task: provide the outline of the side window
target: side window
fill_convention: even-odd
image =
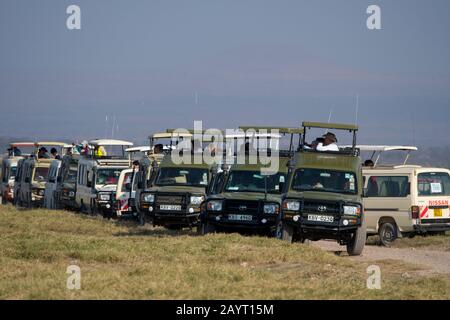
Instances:
[[[378,197],[385,198],[383,197],[400,198],[407,197],[410,193],[410,184],[407,176],[370,176],[367,181],[366,197]]]
[[[86,185],[92,185],[92,174],[89,173],[91,173],[90,171],[86,171]]]

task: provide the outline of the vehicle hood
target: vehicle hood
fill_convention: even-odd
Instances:
[[[178,193],[187,193],[203,195],[206,192],[204,187],[199,187],[179,186],[155,186],[150,189],[150,192],[164,192],[171,193],[169,192]]]
[[[264,193],[242,192],[226,192],[228,193],[223,193],[216,195],[214,195],[207,198],[212,199],[222,199],[243,200],[252,201],[263,200],[265,199],[265,195]],[[267,202],[272,202],[281,203],[281,195],[267,194]]]
[[[362,203],[362,199],[359,195],[341,194],[328,192],[310,191],[298,192],[300,191],[289,191],[283,198],[306,199],[317,200],[334,201],[338,201],[336,202],[342,201],[351,202]]]

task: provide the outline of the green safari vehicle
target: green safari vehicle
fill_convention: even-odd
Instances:
[[[335,240],[341,245],[346,245],[348,255],[360,255],[364,248],[366,240],[366,225],[362,203],[363,187],[362,166],[359,151],[356,147],[356,135],[359,128],[355,125],[303,122],[304,133],[302,147],[296,154],[290,164],[287,184],[283,198],[280,218],[277,224],[277,238],[291,242],[297,241],[304,242],[308,240],[315,241],[323,239]],[[350,132],[353,136],[353,142],[351,147],[341,148],[336,147],[336,151],[317,151],[317,149],[308,147],[306,143],[307,130],[314,129],[330,129]]]
[[[149,183],[149,187],[144,190],[140,193],[140,210],[146,213],[153,222],[153,226],[161,226],[171,229],[181,229],[184,227],[194,227],[197,225],[200,212],[200,204],[204,201],[206,193],[210,180],[213,165],[205,163],[202,158],[201,163],[196,163],[195,158],[195,154],[202,155],[202,151],[192,152],[190,163],[175,163],[172,158],[172,152],[177,152],[175,148],[174,150],[166,154],[159,165],[153,169]]]
[[[247,143],[253,143],[258,139],[271,139],[279,141],[280,135],[290,135],[289,150],[279,150],[279,143],[274,144],[278,153],[278,166],[271,175],[264,174],[262,168],[266,166],[259,161],[252,163],[249,159],[249,154],[245,153],[245,163],[240,163],[235,159],[233,164],[222,171],[214,174],[208,193],[207,199],[202,205],[202,211],[197,232],[202,235],[219,231],[230,231],[258,233],[271,236],[275,235],[277,218],[280,212],[281,202],[281,194],[287,179],[288,167],[288,162],[295,152],[293,142],[294,135],[298,135],[298,146],[300,142],[303,129],[297,128],[257,127],[239,127],[244,131],[250,130],[256,133],[245,137]],[[272,132],[273,128],[279,132],[275,135],[261,133],[261,129],[265,132]],[[271,147],[264,151],[274,150]],[[254,148],[258,152],[263,150]],[[251,142],[247,141],[250,137]]]

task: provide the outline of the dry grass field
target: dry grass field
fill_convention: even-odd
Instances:
[[[201,237],[188,230],[179,232],[146,226],[141,228],[131,223],[104,220],[68,212],[43,210],[21,211],[9,206],[0,206],[0,299],[450,299],[450,276],[446,274],[422,274],[415,266],[390,260],[366,261],[356,261],[347,257],[341,257],[316,247],[299,244],[292,245],[273,239],[258,237],[245,237],[235,234],[218,234]],[[366,288],[367,267],[375,262],[382,268],[382,290],[370,290]],[[66,286],[67,277],[66,268],[70,265],[78,265],[81,269],[81,290],[69,290]],[[444,241],[448,249],[449,237],[442,237]]]

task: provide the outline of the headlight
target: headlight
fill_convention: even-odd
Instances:
[[[144,202],[153,203],[155,199],[155,195],[153,194],[144,194],[143,196],[143,200]]]
[[[300,202],[298,201],[286,201],[283,203],[283,207],[285,210],[292,211],[299,211],[300,209]]]
[[[264,207],[264,213],[267,214],[275,214],[279,213],[279,206],[276,204],[265,204]]]
[[[361,212],[361,210],[359,206],[344,206],[343,208],[344,212],[344,215],[359,215]]]
[[[99,199],[102,201],[109,201],[110,199],[110,195],[108,194],[99,194]]]
[[[75,196],[75,192],[74,191],[70,191],[69,193],[69,197],[74,197]]]
[[[45,192],[45,190],[41,189],[38,191],[38,193],[40,196],[44,196]]]
[[[202,196],[191,196],[190,199],[190,203],[196,205],[200,205],[202,201],[203,203],[204,197]]]
[[[209,201],[207,204],[207,210],[210,211],[221,211],[222,209],[222,201]]]

